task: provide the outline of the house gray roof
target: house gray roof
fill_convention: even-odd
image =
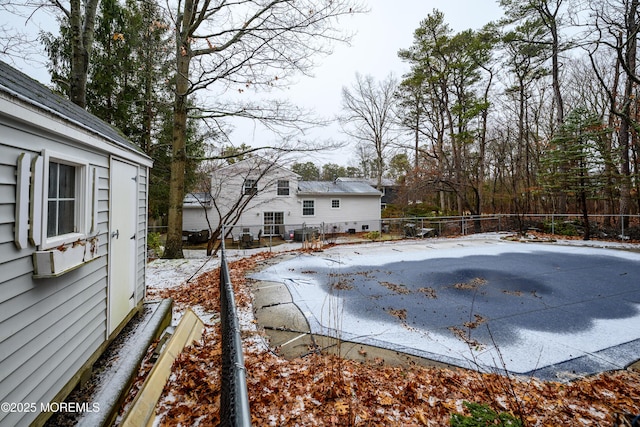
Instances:
[[[350,195],[373,196],[381,196],[382,193],[367,183],[360,181],[347,182],[341,181],[298,181],[298,195]]]
[[[377,179],[373,178],[369,178],[347,177],[338,177],[336,181],[347,182],[365,182],[367,183],[375,188],[377,185]],[[399,185],[392,179],[386,178],[382,178],[381,185],[384,187],[392,187]]]
[[[45,111],[66,121],[74,124],[102,137],[122,147],[142,153],[141,149],[131,142],[115,128],[65,98],[58,95],[42,84],[0,60],[0,91],[8,95],[41,110]]]
[[[212,197],[210,193],[204,192],[192,192],[186,194],[184,198],[183,203],[184,207],[196,207],[201,208],[203,205],[207,207],[211,206],[212,202]]]

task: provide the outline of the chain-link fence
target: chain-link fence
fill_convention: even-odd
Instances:
[[[248,397],[241,337],[233,291],[233,286],[231,282],[225,252],[225,246],[223,243],[221,253],[220,285],[222,344],[222,378],[221,385],[220,426],[251,426],[251,418]]]
[[[585,221],[582,214],[497,214],[495,215],[386,218],[378,220],[378,224],[372,226],[370,221],[335,223],[329,224],[325,223],[283,224],[271,226],[283,232],[274,233],[277,237],[282,236],[285,240],[302,241],[316,235],[329,242],[338,238],[356,235],[366,239],[389,239],[421,238],[441,236],[446,237],[491,232],[524,232],[533,231],[568,236],[583,236],[585,229]],[[640,240],[640,215],[589,215],[590,237],[623,240]],[[250,230],[254,235],[261,230],[261,224],[234,228],[242,235],[242,230]]]
[[[230,225],[225,227],[228,249],[244,249],[260,247],[271,247],[289,242],[305,242],[316,240],[326,244],[357,240],[393,240],[438,237],[449,237],[491,232],[541,232],[565,236],[582,237],[585,232],[585,222],[582,214],[496,214],[492,215],[389,218],[359,221],[309,222],[296,224],[286,223],[279,224],[275,223],[269,224],[259,223]],[[597,238],[619,240],[640,240],[640,215],[589,215],[589,227],[591,238]],[[209,235],[208,229],[196,232],[185,232],[185,242],[187,246],[207,242]]]

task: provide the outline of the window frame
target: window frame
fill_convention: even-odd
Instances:
[[[87,238],[92,221],[90,215],[91,199],[89,192],[90,167],[88,162],[82,159],[64,154],[45,150],[43,153],[43,166],[41,203],[42,213],[40,248],[44,250],[49,249]],[[55,163],[75,167],[74,217],[75,216],[73,232],[52,236],[48,236],[49,198],[49,175],[51,163]]]
[[[284,222],[284,216],[286,214],[282,211],[264,211],[263,214],[263,236],[277,236],[283,234]]]
[[[337,210],[341,209],[341,199],[331,199],[331,209]],[[337,206],[334,205],[337,204]]]
[[[277,195],[280,196],[289,196],[290,194],[290,182],[291,181],[282,179],[283,180],[278,179],[280,180],[277,180]],[[282,185],[280,184],[286,184],[286,186]],[[284,193],[285,191],[286,189],[286,194]]]
[[[249,178],[245,178],[243,183],[243,187],[242,194],[246,196],[248,195],[250,196],[259,194],[258,193],[258,181],[257,179]]]
[[[313,217],[316,215],[315,212],[316,207],[315,206],[315,199],[303,199],[302,202],[302,216],[305,217]],[[308,209],[312,209],[312,213],[305,213],[305,209],[306,211]],[[304,205],[311,202],[311,206],[306,206]]]

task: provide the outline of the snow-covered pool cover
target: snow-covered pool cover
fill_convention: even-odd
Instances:
[[[313,254],[304,254],[270,267],[254,275],[256,279],[286,283],[297,304],[309,320],[312,332],[339,336],[346,340],[375,345],[459,366],[489,371],[502,371],[545,378],[564,378],[626,367],[640,357],[640,254],[602,248],[511,242],[495,239],[453,240],[337,247]]]

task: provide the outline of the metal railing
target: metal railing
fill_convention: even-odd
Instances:
[[[222,372],[220,414],[220,426],[251,426],[251,416],[250,412],[241,337],[233,290],[226,258],[224,241],[222,241],[221,254],[220,281],[221,317],[222,339]]]

